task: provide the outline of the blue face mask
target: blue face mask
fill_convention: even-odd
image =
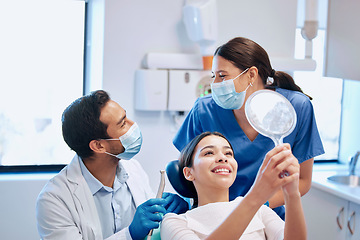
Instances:
[[[247,68],[236,77],[232,79],[227,80],[217,83],[213,83],[211,84],[212,96],[213,100],[217,103],[217,105],[225,109],[240,109],[242,106],[244,102],[247,89],[251,86],[252,86],[251,82],[245,90],[239,93],[237,93],[235,89],[234,80],[239,77],[249,69]]]
[[[116,157],[120,159],[128,160],[134,157],[140,150],[142,143],[142,135],[140,129],[137,124],[138,123],[134,123],[125,134],[119,137],[119,139],[104,139],[107,140],[120,140],[121,144],[122,144],[125,150],[125,151],[117,155],[116,155],[106,152],[105,153],[112,156]]]

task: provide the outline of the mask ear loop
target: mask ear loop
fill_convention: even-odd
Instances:
[[[252,87],[253,85],[254,84],[250,82],[249,84],[244,91],[244,92],[247,91],[250,86]]]
[[[118,158],[117,155],[110,153],[105,151],[104,153],[111,156]]]

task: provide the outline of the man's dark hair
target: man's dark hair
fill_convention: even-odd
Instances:
[[[63,137],[68,146],[78,154],[82,158],[86,158],[93,155],[93,151],[90,149],[89,144],[92,140],[109,138],[107,131],[107,125],[100,121],[100,115],[102,109],[110,99],[109,95],[104,90],[99,90],[91,93],[76,100],[65,109],[62,115],[62,129]]]

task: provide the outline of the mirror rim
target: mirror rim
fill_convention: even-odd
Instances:
[[[265,89],[261,89],[261,90],[256,91],[250,95],[245,104],[245,114],[248,121],[253,128],[259,133],[263,135],[272,139],[273,141],[282,139],[291,134],[294,129],[295,129],[297,121],[297,116],[296,112],[294,108],[290,102],[286,97],[279,93],[274,90]],[[257,96],[264,93],[269,93],[281,98],[286,104],[289,107],[290,111],[294,117],[292,125],[286,132],[282,134],[278,134],[270,133],[266,130],[261,127],[257,126],[255,125],[257,125],[252,119],[249,115],[249,111],[251,110],[251,104],[253,98]],[[276,139],[273,138],[275,137]]]

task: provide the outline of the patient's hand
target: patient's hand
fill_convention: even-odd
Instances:
[[[259,201],[265,202],[273,196],[279,189],[283,187],[284,194],[293,193],[298,190],[299,169],[299,165],[296,158],[293,155],[289,144],[283,144],[278,146],[277,146],[266,154],[264,161],[260,168],[254,183],[252,187],[249,192],[249,194],[255,195]],[[281,176],[283,172],[288,172],[290,176],[282,177]]]
[[[293,181],[283,185],[282,188],[285,197],[288,196],[295,195],[299,195],[299,181],[300,169],[300,165],[298,162],[297,158],[291,153],[288,157],[288,162],[289,160],[290,164],[286,169],[290,176],[292,176]],[[284,145],[285,148],[290,149],[290,146],[288,145]]]

